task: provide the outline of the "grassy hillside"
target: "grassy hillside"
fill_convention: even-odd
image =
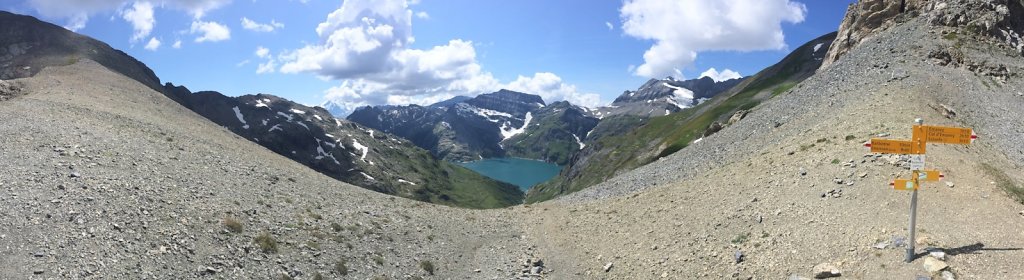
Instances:
[[[724,122],[737,111],[752,109],[763,101],[787,91],[814,73],[821,64],[820,56],[827,52],[827,47],[835,37],[835,33],[830,33],[805,44],[791,53],[778,63],[765,69],[726,92],[697,106],[664,116],[652,118],[634,130],[620,134],[609,134],[596,140],[592,151],[586,151],[577,156],[576,160],[557,177],[531,189],[527,195],[526,203],[543,201],[562,195],[578,191],[681,150],[700,137],[713,122]]]

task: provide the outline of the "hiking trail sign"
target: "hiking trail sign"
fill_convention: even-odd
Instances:
[[[890,185],[896,190],[912,190],[910,213],[909,238],[905,261],[909,263],[914,259],[915,243],[916,210],[918,191],[921,182],[937,181],[944,177],[938,170],[925,170],[925,155],[927,143],[946,144],[971,144],[978,138],[971,128],[966,128],[923,125],[923,119],[916,119],[915,124],[912,128],[912,140],[897,140],[877,138],[873,138],[864,144],[873,153],[901,154],[910,155],[910,168],[912,174],[910,179],[895,179]]]

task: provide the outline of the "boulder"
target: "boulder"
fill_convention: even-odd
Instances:
[[[933,274],[938,273],[948,268],[948,266],[946,263],[931,256],[927,256],[923,264],[926,271]]]
[[[822,279],[841,276],[841,271],[838,267],[831,263],[822,263],[815,265],[812,269],[812,273],[815,279]]]

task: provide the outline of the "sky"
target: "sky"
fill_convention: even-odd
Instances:
[[[803,43],[836,30],[851,0],[825,1],[776,0],[528,0],[504,1],[453,0],[114,0],[17,0],[0,4],[2,10],[31,15],[110,44],[149,65],[163,81],[186,86],[192,91],[213,90],[232,96],[266,92],[312,106],[329,101],[351,110],[359,106],[389,104],[429,104],[459,95],[472,96],[504,88],[540,95],[547,103],[563,100],[590,107],[608,104],[625,90],[634,90],[650,78],[690,79],[708,76],[718,80],[747,76],[775,63]]]

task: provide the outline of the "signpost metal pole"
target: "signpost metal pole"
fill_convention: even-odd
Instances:
[[[908,249],[907,247],[905,262],[909,263],[913,261],[914,256],[915,252],[915,242],[916,212],[918,196],[918,192],[917,188],[918,184],[918,176],[919,176],[917,171],[913,171],[913,184],[914,188],[912,192],[910,211]]]
[[[909,263],[913,261],[915,253],[915,249],[916,241],[915,237],[916,217],[916,212],[918,196],[919,180],[919,171],[915,170],[912,173],[912,177],[913,187],[911,199],[909,227],[909,234],[908,247],[906,253],[905,262]],[[917,118],[914,123],[919,126],[923,124],[923,119]],[[911,141],[923,141],[923,139],[914,139]],[[913,144],[917,145],[920,143],[915,143]]]

